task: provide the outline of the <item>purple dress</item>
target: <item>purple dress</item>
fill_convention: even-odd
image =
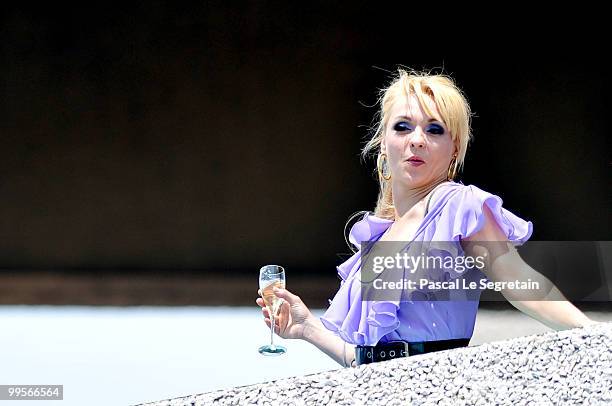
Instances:
[[[326,312],[320,319],[324,326],[349,343],[357,345],[375,345],[380,341],[404,340],[411,342],[471,338],[478,307],[478,300],[456,300],[444,301],[436,300],[402,301],[399,296],[396,300],[361,301],[361,284],[359,278],[361,263],[360,250],[336,269],[342,281],[339,289]],[[459,240],[472,236],[481,229],[485,220],[483,205],[487,204],[507,238],[515,245],[520,245],[529,239],[532,233],[532,223],[520,218],[503,208],[501,199],[472,185],[466,186],[460,183],[449,182],[440,186],[432,196],[428,211],[414,236],[414,241],[454,241],[461,251]],[[350,230],[349,241],[359,250],[361,241],[378,241],[394,221],[386,220],[367,213]],[[446,279],[459,277],[460,275],[445,275]],[[482,272],[477,270],[482,278],[486,278]],[[457,251],[455,255],[463,254]]]

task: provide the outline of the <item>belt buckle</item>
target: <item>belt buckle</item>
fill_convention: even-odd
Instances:
[[[403,356],[407,357],[411,355],[409,349],[409,342],[403,341]]]
[[[399,343],[398,341],[399,354],[397,354],[401,357],[406,357],[410,355],[409,351],[409,347],[408,343],[404,341],[400,341]]]

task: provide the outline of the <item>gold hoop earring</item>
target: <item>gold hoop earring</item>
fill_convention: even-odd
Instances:
[[[388,170],[387,156],[384,152],[378,155],[377,166],[378,173],[380,177],[381,178],[387,181],[391,179],[391,174]],[[384,159],[384,163],[382,162]]]
[[[454,155],[449,166],[447,173],[447,180],[452,182],[455,178],[457,173],[457,168],[458,164],[457,159],[457,155]]]

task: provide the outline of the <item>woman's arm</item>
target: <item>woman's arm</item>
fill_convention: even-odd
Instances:
[[[586,326],[597,322],[590,319],[566,299],[553,283],[547,278],[526,264],[504,234],[487,205],[485,203],[483,210],[486,219],[483,228],[478,232],[462,241],[462,245],[468,254],[474,256],[484,256],[488,259],[485,273],[489,279],[495,282],[521,280],[525,281],[529,279],[538,283],[540,288],[537,292],[523,293],[510,289],[502,289],[501,293],[514,307],[533,318],[556,330]],[[537,300],[526,300],[535,299],[538,294]]]
[[[355,355],[355,346],[347,343],[339,337],[335,335],[323,325],[319,319],[314,316],[307,321],[304,331],[304,340],[314,345],[341,365],[345,367],[349,366],[354,367]]]
[[[590,319],[583,313],[567,300],[561,301],[557,300],[553,301],[539,301],[510,301],[511,304],[519,310],[555,330],[561,330],[569,328],[582,327],[598,323]],[[553,289],[557,289],[555,286]],[[557,290],[560,295],[561,293]]]

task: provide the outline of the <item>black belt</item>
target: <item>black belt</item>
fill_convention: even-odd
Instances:
[[[355,347],[356,363],[358,365],[415,355],[461,347],[469,346],[470,338],[464,339],[456,339],[433,341],[416,342],[394,341],[384,343],[380,343],[375,346],[361,346],[359,345]]]

